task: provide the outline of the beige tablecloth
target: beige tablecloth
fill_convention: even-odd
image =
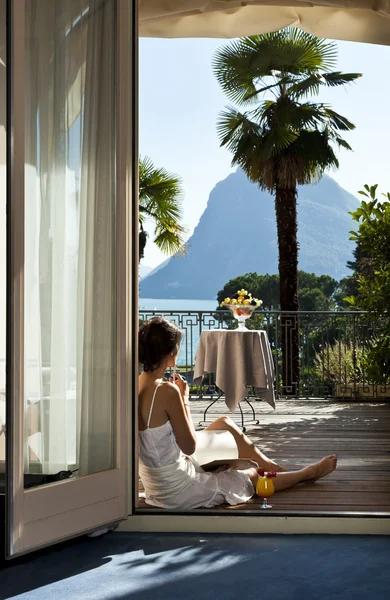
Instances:
[[[271,350],[266,332],[262,330],[255,331],[223,330],[202,331],[197,351],[194,372],[194,384],[199,385],[206,373],[216,373],[215,383],[225,394],[226,404],[230,411],[234,412],[239,402],[247,398],[247,386],[254,386],[257,394],[275,409],[275,402],[273,386],[274,376],[274,370]]]

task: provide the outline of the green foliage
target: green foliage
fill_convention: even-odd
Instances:
[[[384,335],[373,339],[369,344],[369,347],[365,355],[365,360],[364,364],[365,368],[365,373],[368,381],[378,384],[390,384],[390,335]]]
[[[357,275],[355,272],[354,275],[347,277],[343,278],[339,283],[337,288],[334,294],[334,300],[336,305],[339,310],[351,310],[351,308],[355,308],[353,298],[357,292]]]
[[[328,297],[325,294],[321,289],[317,288],[304,288],[299,290],[298,299],[299,297],[299,309],[302,311],[325,311],[330,310],[333,306],[332,300]]]
[[[368,235],[361,236],[360,233],[352,232],[352,239],[356,241],[355,248],[353,252],[353,260],[347,262],[347,267],[352,270],[352,275],[341,280],[334,296],[337,306],[342,309],[368,309],[368,305],[364,301],[364,296],[363,289],[359,283],[365,281],[372,281],[376,278],[375,269],[375,261],[371,255],[373,243],[370,238],[372,231],[368,232],[369,244],[365,243],[364,238]],[[369,198],[371,202],[376,202],[376,185],[371,187],[366,185],[364,190],[358,192],[362,195]],[[356,218],[360,219],[362,215],[369,219],[369,214],[367,210],[367,202],[363,201],[362,205],[358,210],[351,214]],[[390,194],[385,194],[387,201]],[[390,237],[390,232],[385,237]],[[377,215],[381,214],[377,210]]]
[[[218,291],[217,298],[219,304],[225,297],[230,297],[239,290],[243,288],[247,290],[255,297],[263,301],[263,307],[269,310],[278,309],[279,303],[279,275],[259,275],[256,273],[247,273],[247,274],[234,278],[227,283],[222,290]]]
[[[354,298],[357,294],[358,285],[357,283],[359,275],[363,273],[368,273],[371,268],[371,260],[367,252],[361,248],[360,243],[357,243],[353,252],[353,260],[347,262],[347,267],[352,270],[352,275],[341,279],[338,283],[333,280],[336,284],[335,288],[332,295],[336,310],[349,310],[359,308],[356,303]]]
[[[372,260],[366,250],[363,250],[359,241],[358,241],[355,246],[353,253],[354,260],[347,262],[347,267],[352,270],[353,274],[362,272],[365,268],[366,262]]]
[[[351,240],[356,241],[360,248],[369,257],[363,265],[357,277],[357,289],[356,294],[344,299],[353,307],[357,306],[374,314],[384,322],[382,330],[372,341],[366,354],[366,368],[371,380],[377,383],[385,383],[389,381],[390,373],[390,321],[388,312],[390,305],[390,193],[381,194],[386,200],[381,202],[377,197],[377,185],[370,186],[366,185],[359,193],[368,200],[362,200],[360,207],[355,211],[350,213],[358,225],[357,231],[351,231]]]
[[[220,116],[218,129],[221,145],[226,146],[233,156],[232,164],[241,166],[251,180],[272,192],[277,188],[296,189],[297,184],[305,184],[319,178],[325,169],[339,166],[335,151],[336,147],[351,148],[339,133],[354,129],[354,124],[324,103],[314,103],[306,99],[319,94],[320,88],[342,86],[355,80],[362,75],[355,73],[344,74],[333,70],[336,64],[337,52],[336,44],[293,28],[288,28],[280,31],[235,40],[218,50],[213,59],[213,69],[224,92],[233,103],[244,108],[243,112],[229,106]]]
[[[318,276],[314,274],[303,271],[299,271],[298,275],[299,279],[299,289],[318,289],[322,291],[325,297],[331,299],[338,286],[338,282],[329,275],[324,275]]]
[[[315,369],[318,375],[330,381],[336,381],[345,385],[355,380],[361,382],[364,371],[364,351],[361,345],[356,344],[354,353],[354,347],[352,341],[343,341],[335,340],[334,344],[325,344],[319,348],[315,354],[314,361]]]
[[[184,251],[186,230],[181,223],[182,213],[182,199],[183,193],[181,179],[162,168],[156,168],[150,158],[145,157],[139,159],[139,201],[140,247],[140,257],[142,259],[147,237],[144,227],[146,221],[151,220],[155,225],[153,241],[162,252],[169,255]]]
[[[232,296],[239,289],[244,288],[251,292],[253,296],[263,301],[262,309],[271,310],[280,310],[279,295],[279,275],[260,275],[256,273],[248,273],[230,280],[218,293],[217,298],[219,304],[224,298]],[[298,296],[299,300],[300,310],[309,311],[313,311],[330,310],[334,308],[333,295],[338,285],[337,281],[327,275],[316,276],[315,274],[298,271],[299,291]]]
[[[359,226],[357,231],[351,231],[350,239],[357,242],[370,258],[369,268],[362,271],[357,279],[357,295],[349,300],[351,304],[376,313],[380,315],[390,307],[390,193],[381,194],[386,198],[385,202],[380,202],[376,196],[377,185],[373,186],[364,185],[364,190],[358,192],[369,199],[368,201],[362,200],[361,206],[355,211],[350,213]]]
[[[345,385],[354,381],[375,384],[390,384],[390,336],[377,335],[363,345],[361,344],[355,344],[355,352],[354,354],[352,340],[348,341],[341,341],[337,340],[332,344],[325,344],[319,347],[315,354],[314,361],[315,367],[317,374],[331,381],[336,381]]]

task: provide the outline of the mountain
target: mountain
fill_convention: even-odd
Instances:
[[[140,264],[139,267],[139,275],[140,279],[142,279],[149,275],[153,270],[153,268]]]
[[[210,194],[207,206],[188,243],[188,252],[186,256],[175,256],[141,282],[140,289],[141,297],[157,298],[212,299],[228,280],[248,272],[277,274],[277,242],[274,201],[270,194],[259,189],[257,185],[250,182],[240,169],[215,186]],[[352,218],[348,213],[359,205],[359,200],[343,189],[330,177],[324,176],[318,184],[300,186],[298,190],[298,217],[299,269],[319,275],[328,274],[338,280],[349,274],[345,264],[351,258],[354,245],[349,239],[349,232],[353,226]]]
[[[169,258],[165,260],[157,266],[152,269],[147,276],[153,275],[163,268],[169,263],[170,259],[171,258]]]

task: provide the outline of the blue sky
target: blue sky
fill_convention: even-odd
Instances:
[[[184,187],[184,222],[191,234],[206,206],[209,194],[216,183],[224,178],[233,170],[230,165],[231,157],[225,149],[220,148],[216,132],[216,122],[219,113],[228,102],[214,78],[211,67],[211,60],[215,49],[228,42],[224,40],[202,39],[183,39],[175,40],[153,39],[140,39],[140,153],[151,157],[155,164],[181,175]],[[330,173],[345,189],[354,194],[366,184],[378,183],[381,191],[390,191],[389,164],[390,119],[387,108],[390,96],[390,81],[388,74],[390,59],[390,47],[344,42],[337,42],[339,57],[337,69],[346,72],[360,72],[364,75],[356,84],[340,89],[330,89],[323,92],[319,99],[332,104],[333,108],[350,119],[356,126],[356,130],[346,137],[355,152],[341,151],[340,156],[340,170]],[[155,267],[166,258],[148,241],[143,265]]]

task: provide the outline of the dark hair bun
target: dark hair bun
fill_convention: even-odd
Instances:
[[[144,372],[150,372],[158,368],[164,358],[169,354],[175,351],[181,340],[181,331],[174,323],[162,317],[154,317],[142,325],[139,330],[139,361],[143,366]]]

